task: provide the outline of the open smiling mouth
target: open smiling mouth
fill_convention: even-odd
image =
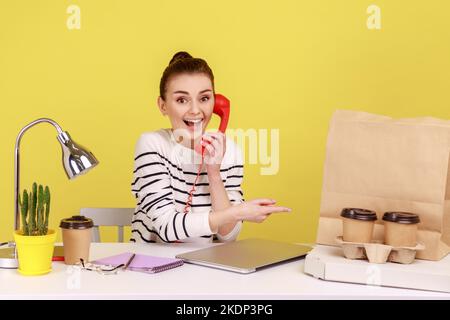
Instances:
[[[185,124],[189,127],[195,127],[193,126],[198,125],[204,120],[202,119],[196,119],[194,120],[183,120]]]

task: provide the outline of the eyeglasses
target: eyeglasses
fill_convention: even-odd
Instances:
[[[103,265],[95,264],[87,262],[84,262],[84,260],[80,258],[80,262],[77,263],[73,266],[82,269],[82,270],[95,271],[100,274],[105,275],[117,274],[125,265],[123,264],[117,265],[119,266]]]
[[[11,241],[7,242],[4,242],[0,243],[0,247],[5,246],[10,247],[14,247],[15,245],[15,243]]]

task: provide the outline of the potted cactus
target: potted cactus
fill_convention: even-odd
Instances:
[[[16,230],[14,236],[17,248],[19,264],[19,273],[26,275],[36,275],[45,274],[51,271],[51,265],[56,234],[54,230],[48,229],[50,206],[50,191],[47,185],[44,189],[44,186],[34,183],[30,192],[24,189],[22,197],[19,196],[19,204],[21,216],[21,226],[20,230]]]

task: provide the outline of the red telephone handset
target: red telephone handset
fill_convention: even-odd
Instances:
[[[222,132],[223,133],[225,133],[229,118],[230,110],[230,101],[224,96],[220,94],[215,94],[215,103],[213,111],[213,113],[218,115],[221,119],[220,125],[218,130]]]
[[[225,134],[229,118],[230,110],[230,101],[224,96],[220,94],[215,94],[215,102],[213,110],[213,113],[219,116],[221,119],[218,130]],[[191,206],[193,194],[194,193],[196,184],[201,172],[203,165],[203,160],[198,170],[198,172],[192,187],[189,193],[189,195],[184,209],[184,213],[187,213],[190,206]],[[205,147],[199,145],[200,147],[199,149],[195,148],[197,152],[201,153],[203,159]]]
[[[224,96],[220,94],[215,94],[215,102],[213,110],[213,113],[219,116],[221,119],[218,130],[219,131],[225,134],[225,133],[228,123],[230,111],[230,101]],[[203,155],[204,153],[205,147],[201,145],[201,148],[195,148],[195,150],[199,153]]]

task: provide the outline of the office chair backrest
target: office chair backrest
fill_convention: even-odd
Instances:
[[[93,242],[101,242],[99,230],[99,226],[118,226],[118,238],[119,242],[124,242],[124,236],[123,227],[131,225],[132,218],[135,208],[81,208],[80,215],[82,215],[92,219],[94,223],[93,234]]]

